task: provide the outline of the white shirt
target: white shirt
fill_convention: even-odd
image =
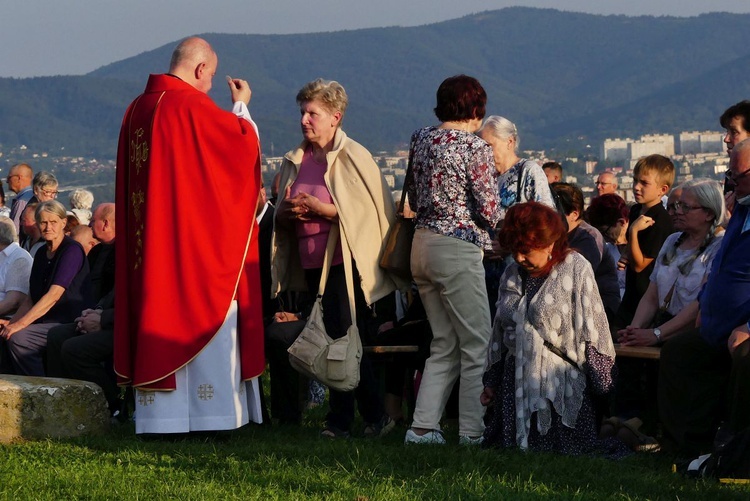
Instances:
[[[3,300],[9,291],[18,291],[24,294],[28,295],[29,291],[29,278],[33,261],[31,255],[25,250],[20,247],[17,243],[13,242],[0,252],[0,300]]]
[[[261,212],[261,213],[256,216],[256,220],[257,224],[260,224],[270,204],[271,203],[267,202],[265,203]]]
[[[259,130],[256,124],[253,120],[245,103],[241,101],[236,101],[233,105],[232,111],[235,115],[248,121],[253,127],[255,131],[259,141],[260,141]]]
[[[686,275],[681,274],[678,267],[692,256],[697,253],[699,249],[678,249],[674,261],[668,265],[661,264],[664,254],[670,249],[681,234],[677,232],[668,237],[654,262],[655,266],[649,280],[657,284],[659,307],[663,305],[667,295],[674,284],[674,291],[667,311],[674,316],[696,298],[702,286],[710,271],[712,262],[720,246],[723,235],[715,237],[711,243],[700,256],[695,259]]]

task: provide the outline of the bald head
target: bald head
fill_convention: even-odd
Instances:
[[[178,77],[198,90],[202,92],[206,93],[210,90],[212,82],[218,63],[218,58],[208,42],[203,39],[196,37],[191,37],[182,41],[173,52],[170,64],[169,73]]]
[[[115,225],[115,203],[102,203],[96,207],[89,224],[93,231],[93,236],[100,241],[108,244],[113,242],[116,236]]]

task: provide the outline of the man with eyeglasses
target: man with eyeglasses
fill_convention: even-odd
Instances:
[[[16,228],[16,232],[20,234],[20,219],[25,207],[34,194],[32,188],[33,170],[28,164],[20,163],[11,167],[7,176],[6,182],[10,190],[17,194],[12,202],[10,216]]]
[[[605,171],[599,175],[595,184],[599,196],[606,194],[615,194],[618,187],[616,176],[610,171]]]
[[[679,452],[696,454],[711,451],[713,438],[721,420],[727,418],[731,431],[737,432],[750,426],[750,329],[748,325],[750,318],[750,206],[750,138],[732,146],[728,176],[735,182],[735,211],[726,228],[725,236],[714,259],[710,274],[699,296],[699,327],[676,337],[665,344],[661,352],[659,382],[659,412],[665,437]],[[687,207],[681,204],[676,207],[687,213]],[[725,417],[723,409],[729,409],[729,415]]]

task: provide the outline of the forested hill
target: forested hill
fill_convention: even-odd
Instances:
[[[253,89],[252,114],[260,126],[265,154],[279,155],[299,143],[295,94],[304,83],[318,77],[339,80],[346,88],[351,101],[343,124],[349,135],[374,151],[404,145],[413,129],[435,122],[432,112],[436,87],[445,77],[463,72],[477,77],[489,92],[488,114],[501,114],[518,123],[524,147],[542,147],[571,137],[584,136],[592,142],[608,136],[634,135],[657,131],[718,128],[717,116],[729,105],[750,96],[750,46],[740,41],[750,27],[750,15],[709,14],[691,18],[604,16],[514,7],[417,27],[396,27],[297,35],[246,35],[204,34],[219,54],[220,63],[212,95],[222,107],[229,106],[224,74],[248,79]],[[117,132],[124,109],[145,83],[147,74],[164,72],[176,42],[101,68],[86,76],[25,79],[0,79],[0,144],[39,143],[85,153],[114,156]]]

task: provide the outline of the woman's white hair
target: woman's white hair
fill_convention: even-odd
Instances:
[[[482,126],[478,132],[486,131],[495,137],[502,140],[506,140],[512,137],[515,139],[515,150],[518,150],[520,142],[517,129],[515,124],[509,120],[500,116],[492,115],[487,117]]]
[[[695,196],[700,206],[711,211],[714,215],[714,220],[710,231],[713,232],[718,226],[722,226],[727,223],[726,218],[726,206],[721,186],[718,181],[707,178],[697,178],[684,182],[681,186],[683,193],[688,192]]]
[[[74,189],[69,196],[69,202],[72,209],[80,209],[89,210],[93,207],[94,197],[93,193],[88,190],[82,189]]]

